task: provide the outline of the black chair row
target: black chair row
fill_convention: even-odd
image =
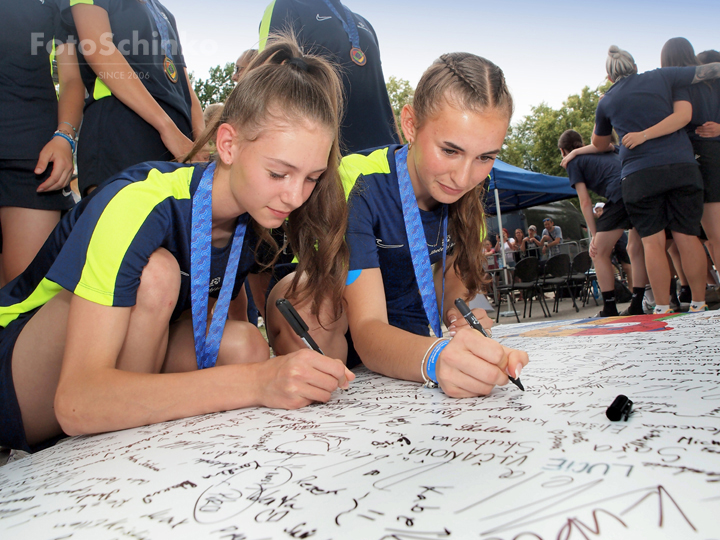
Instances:
[[[589,299],[595,275],[591,272],[592,262],[588,252],[580,252],[571,261],[568,254],[559,254],[548,259],[542,268],[539,260],[533,256],[521,260],[515,266],[511,282],[506,284],[500,285],[497,289],[498,300],[496,322],[500,319],[500,306],[504,295],[511,306],[518,322],[520,321],[514,302],[513,293],[522,292],[524,302],[523,319],[526,315],[528,300],[530,301],[529,317],[532,317],[532,307],[533,301],[536,297],[546,317],[550,317],[551,313],[545,300],[545,292],[554,292],[554,301],[553,310],[556,314],[559,309],[559,303],[565,291],[569,294],[577,313],[579,310],[573,288],[580,285],[580,296],[583,300],[583,307]]]

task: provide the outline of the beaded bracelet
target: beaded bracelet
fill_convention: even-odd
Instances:
[[[53,134],[53,138],[56,137],[60,137],[66,140],[71,145],[71,149],[72,153],[75,153],[75,140],[64,132],[58,130]]]
[[[59,123],[66,124],[71,127],[72,130],[75,135],[77,135],[77,129],[70,123],[66,121],[62,121]]]
[[[428,356],[427,363],[427,375],[429,379],[437,385],[436,367],[436,363],[442,350],[449,344],[450,340],[448,339],[439,339],[433,347]]]

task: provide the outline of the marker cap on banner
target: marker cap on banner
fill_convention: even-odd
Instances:
[[[618,395],[606,411],[606,416],[612,421],[627,420],[632,410],[633,402],[624,395]]]

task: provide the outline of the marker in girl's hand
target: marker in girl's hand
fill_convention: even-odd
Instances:
[[[309,348],[321,354],[325,354],[323,352],[308,332],[308,326],[296,311],[289,301],[284,298],[281,298],[276,301],[276,306],[289,324],[292,329],[305,344]]]
[[[455,305],[470,326],[482,333],[482,335],[489,338],[487,333],[467,305],[460,297],[455,300]],[[519,378],[520,377],[514,378],[508,375],[510,381],[523,391],[526,391]]]

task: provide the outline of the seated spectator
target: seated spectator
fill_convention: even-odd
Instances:
[[[558,246],[563,240],[561,228],[555,225],[553,219],[547,216],[543,221],[544,228],[541,239],[542,253],[547,254],[548,258],[560,254],[560,249]]]

